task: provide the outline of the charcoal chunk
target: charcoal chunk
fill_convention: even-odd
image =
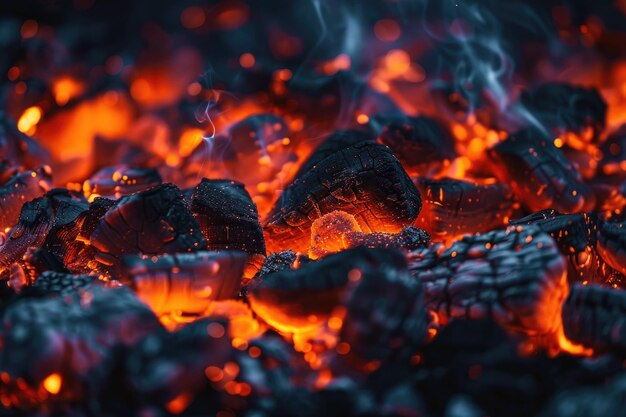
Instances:
[[[297,254],[291,250],[271,254],[266,258],[262,267],[256,277],[262,277],[271,273],[296,269],[300,266],[310,262],[309,258],[305,255]]]
[[[447,178],[441,179],[418,179],[417,185],[423,200],[422,210],[416,224],[424,229],[437,240],[449,241],[461,235],[471,233],[480,233],[495,229],[506,225],[506,219],[510,218],[518,204],[509,188],[505,185],[500,183],[488,184],[479,184],[472,182]]]
[[[109,360],[118,347],[134,345],[146,335],[162,327],[154,314],[126,288],[107,289],[96,286],[87,286],[81,291],[68,292],[62,297],[25,298],[18,300],[8,307],[3,316],[0,334],[4,346],[0,354],[0,370],[6,377],[0,387],[0,394],[5,398],[12,397],[15,401],[14,406],[53,409],[78,401],[89,403],[98,388],[104,385],[110,376]],[[38,390],[51,374],[60,381],[60,392],[52,397],[35,397],[36,404],[28,393]]]
[[[197,251],[203,249],[206,245],[206,241],[202,235],[198,224],[185,204],[182,193],[177,187],[171,184],[163,184],[142,192],[121,198],[100,220],[89,237],[91,245],[96,249],[95,259],[105,267],[117,268],[121,257],[126,254],[137,254],[156,255],[167,252],[171,253]]]
[[[603,98],[596,89],[560,83],[546,83],[532,90],[523,92],[520,99],[522,104],[531,115],[550,131],[557,134],[566,131],[580,133],[586,128],[592,128],[594,139],[604,130],[606,119],[607,106]]]
[[[552,142],[539,131],[532,129],[526,129],[513,134],[490,150],[489,156],[493,163],[495,171],[500,180],[510,185],[512,190],[523,205],[531,211],[537,211],[552,208],[564,213],[570,213],[588,210],[592,209],[595,204],[593,192],[589,186],[582,182],[582,178],[575,168]]]
[[[563,324],[565,335],[571,341],[591,348],[598,352],[609,351],[614,351],[622,354],[626,353],[626,295],[622,290],[596,285],[577,285],[573,286],[562,310]]]
[[[481,234],[465,236],[446,249],[437,246],[413,253],[410,258],[409,265],[410,272],[424,284],[426,306],[435,312],[443,322],[456,318],[471,319],[491,318],[508,329],[531,335],[551,335],[559,331],[561,306],[567,294],[566,265],[553,239],[536,226],[519,226]]]
[[[378,138],[381,143],[390,147],[396,156],[410,173],[425,175],[430,169],[439,167],[444,161],[449,161],[455,158],[454,141],[451,134],[445,127],[435,120],[427,117],[387,116],[374,116],[372,124],[382,124]]]
[[[199,314],[205,312],[212,300],[219,300],[233,298],[238,294],[246,258],[245,254],[237,251],[213,252],[202,251],[193,253],[183,253],[159,256],[127,255],[122,258],[121,265],[121,280],[133,288],[140,299],[148,305],[159,315],[176,313],[180,312],[184,314]]]
[[[310,170],[295,179],[284,191],[281,197],[270,213],[265,226],[266,243],[270,251],[289,249],[305,253],[308,248],[311,224],[314,220],[333,211],[339,210],[354,215],[363,232],[400,232],[404,226],[412,224],[421,209],[421,201],[419,193],[399,162],[392,154],[389,148],[373,142],[360,141],[353,145],[335,152],[329,152],[329,155],[313,164]],[[312,160],[319,159],[314,152]]]
[[[0,111],[0,160],[8,160],[16,163],[28,169],[50,162],[50,157],[47,151],[34,139],[18,130],[16,124],[7,117],[5,113]]]
[[[240,250],[252,255],[256,254],[265,255],[265,246],[263,234],[259,221],[257,209],[250,196],[242,184],[236,181],[224,180],[213,180],[203,179],[195,189],[191,197],[191,212],[200,225],[200,229],[208,244],[208,249],[213,250],[227,249],[232,250]]]
[[[368,249],[360,247],[329,256],[320,261],[307,264],[296,270],[288,270],[272,273],[251,281],[247,294],[254,312],[269,324],[280,330],[295,331],[316,327],[328,318],[333,308],[339,305],[350,279],[357,279],[363,271],[380,268],[384,265],[390,268],[402,269],[406,264],[404,257],[397,251],[378,249]]]
[[[124,166],[118,167],[107,167],[100,170],[84,183],[83,188],[86,194],[90,196],[95,195],[113,199],[118,199],[123,196],[135,193],[152,187],[161,184],[162,181],[161,177],[156,169],[148,169],[132,168]]]
[[[0,188],[0,230],[5,230],[13,226],[17,223],[23,204],[36,198],[41,196],[51,188],[51,169],[47,166],[41,166],[35,169],[18,173],[14,176]]]
[[[75,293],[81,290],[87,289],[89,286],[94,285],[98,282],[98,277],[93,275],[75,275],[51,271],[47,271],[40,274],[35,281],[32,288],[37,294],[48,295],[54,294],[63,296],[69,294]]]
[[[613,268],[626,276],[626,222],[616,222],[602,221],[599,225],[597,233],[597,242],[598,250],[603,260]]]
[[[430,236],[425,231],[414,226],[407,226],[398,234],[374,232],[376,233],[348,232],[343,236],[343,240],[347,248],[352,248],[360,246],[364,246],[370,248],[380,248],[401,249],[409,251],[427,247],[430,243]]]

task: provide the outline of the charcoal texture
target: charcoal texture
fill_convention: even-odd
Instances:
[[[557,134],[564,131],[580,132],[587,127],[592,128],[596,136],[604,130],[607,108],[605,101],[596,89],[581,87],[563,83],[548,83],[532,90],[526,91],[521,95],[521,104],[525,106],[526,110],[548,129]]]
[[[123,257],[121,264],[121,280],[135,290],[139,298],[146,302],[158,315],[178,312],[189,314],[197,314],[205,312],[212,300],[219,300],[233,298],[238,294],[246,259],[245,254],[237,251],[211,252],[202,251],[193,253],[185,253],[159,256],[129,255]]]
[[[626,222],[616,222],[602,221],[599,225],[597,233],[597,244],[599,253],[605,262],[622,274],[626,275]]]
[[[23,204],[36,198],[41,196],[50,189],[52,184],[51,175],[51,169],[47,166],[42,166],[31,170],[18,173],[10,178],[7,182],[0,187],[0,230],[4,230],[13,226],[17,223]]]
[[[162,183],[161,177],[156,169],[147,169],[131,168],[123,166],[119,167],[105,167],[93,175],[90,179],[86,181],[83,187],[90,195],[95,194],[103,197],[115,199],[147,189]]]
[[[227,180],[213,180],[203,179],[195,189],[191,197],[191,212],[200,225],[200,229],[208,244],[208,249],[213,250],[227,249],[232,250],[241,250],[251,255],[256,254],[265,255],[265,243],[257,209],[250,196],[241,183]]]
[[[500,180],[510,185],[512,190],[523,205],[531,211],[536,211],[553,208],[561,212],[568,213],[590,210],[595,204],[594,196],[590,187],[583,182],[580,174],[557,147],[542,132],[529,128],[510,135],[507,139],[493,147],[488,154],[494,165],[494,169]]]
[[[571,282],[577,282],[584,281],[588,282],[607,283],[621,279],[622,274],[607,264],[598,253],[597,242],[598,216],[593,213],[562,214],[555,210],[543,210],[517,220],[511,221],[511,225],[533,225],[537,226],[554,238],[558,245],[561,252],[568,260],[568,277]]]
[[[0,111],[0,160],[8,160],[18,164],[24,168],[31,169],[50,161],[50,157],[47,151],[35,140],[31,137],[19,131],[15,123],[9,119],[5,113]]]
[[[366,232],[380,231],[399,232],[405,226],[412,224],[421,209],[421,201],[419,193],[399,162],[387,147],[368,141],[361,141],[356,144],[334,152],[322,159],[314,153],[311,160],[319,160],[285,189],[269,216],[265,226],[267,247],[271,251],[290,249],[305,253],[308,248],[311,224],[316,219],[335,210],[344,211],[355,216],[362,230]],[[324,155],[331,145],[322,145]]]
[[[58,396],[69,402],[74,398],[79,398],[88,403],[98,388],[104,385],[108,379],[108,361],[117,347],[134,345],[146,335],[162,327],[153,313],[126,288],[108,289],[90,286],[79,291],[69,292],[60,297],[26,298],[18,300],[8,307],[3,316],[0,336],[3,341],[3,348],[0,352],[0,372],[5,372],[9,377],[9,382],[0,386],[0,394],[14,393],[13,397],[19,407],[27,407],[31,404],[28,399],[21,401],[21,396],[28,396],[29,391],[38,388],[47,376],[57,372],[62,378],[62,386]],[[24,390],[24,383],[30,388]]]
[[[97,224],[90,236],[90,243],[97,250],[95,256],[97,261],[107,267],[117,267],[121,256],[128,254],[142,254],[157,255],[165,252],[176,253],[202,250],[206,245],[206,241],[202,235],[198,224],[185,204],[181,191],[175,186],[171,184],[164,184],[142,192],[123,197],[104,216]]]
[[[351,277],[359,276],[361,270],[376,270],[384,265],[389,268],[402,269],[406,263],[404,257],[397,251],[378,249],[368,249],[360,247],[329,256],[320,261],[307,264],[296,270],[285,270],[265,275],[252,281],[247,292],[252,308],[256,314],[273,326],[281,329],[305,328],[318,325],[323,319],[328,318],[333,308],[339,305]]]
[[[423,228],[437,240],[449,240],[457,236],[469,233],[480,233],[504,226],[506,219],[510,218],[518,204],[509,188],[505,185],[500,183],[481,185],[467,181],[446,178],[442,179],[418,179],[417,185],[423,200],[422,210],[416,222],[417,225]]]
[[[376,233],[350,232],[343,234],[343,242],[347,248],[352,248],[360,246],[364,246],[370,248],[385,248],[410,250],[414,250],[424,248],[429,245],[431,240],[429,234],[423,230],[413,226],[409,226],[404,228],[401,232],[396,234],[386,233]]]
[[[390,147],[396,156],[407,170],[423,175],[428,172],[430,168],[436,167],[445,161],[449,161],[455,158],[454,141],[451,134],[445,127],[435,120],[427,117],[385,116],[375,116],[372,123],[383,125],[377,139],[382,143]]]
[[[594,285],[574,285],[563,307],[562,315],[565,334],[570,341],[595,349],[600,352],[605,351],[615,351],[626,354],[626,295],[622,290]]]
[[[85,290],[92,285],[97,285],[98,277],[93,275],[75,275],[50,271],[46,271],[37,277],[32,287],[33,291],[38,294],[45,295],[52,295],[54,294],[62,296],[79,292],[81,290]]]
[[[466,236],[446,249],[435,247],[413,253],[409,263],[410,272],[424,284],[426,306],[432,310],[444,321],[455,318],[472,319],[490,318],[507,328],[533,335],[551,334],[559,330],[561,306],[567,294],[566,265],[555,242],[536,226],[518,226],[481,234]]]

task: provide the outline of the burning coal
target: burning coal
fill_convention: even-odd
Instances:
[[[396,416],[400,417],[621,416],[626,384],[626,68],[626,2],[453,0],[330,1],[326,0],[256,2],[241,0],[154,2],[28,0],[0,7],[0,366],[0,414],[50,416]]]

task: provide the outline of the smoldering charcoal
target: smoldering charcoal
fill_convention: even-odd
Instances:
[[[178,0],[23,0],[0,2],[0,376],[0,416],[73,417],[319,417],[549,417],[626,416],[626,1],[540,0]]]

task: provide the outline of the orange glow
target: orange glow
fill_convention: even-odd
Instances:
[[[245,53],[241,55],[239,60],[240,64],[243,68],[252,68],[255,64],[255,58],[253,54],[249,53]]]
[[[52,88],[55,98],[55,100],[59,106],[63,106],[71,100],[83,92],[84,88],[83,84],[70,77],[62,77],[55,81]]]
[[[351,66],[351,61],[350,57],[346,54],[340,54],[335,58],[331,60],[326,62],[321,66],[321,70],[324,74],[331,75],[343,70],[349,70]]]
[[[359,114],[357,117],[357,121],[358,123],[364,125],[362,124],[367,124],[369,121],[369,117],[365,114]]]
[[[191,402],[193,398],[191,394],[184,392],[173,399],[166,404],[166,407],[169,412],[173,414],[180,414],[185,411]]]
[[[232,2],[228,7],[220,11],[217,16],[217,22],[219,26],[223,29],[230,30],[235,29],[241,26],[248,20],[249,14],[249,10],[246,4],[242,2]]]
[[[401,35],[401,29],[399,25],[395,20],[389,19],[384,19],[377,21],[374,27],[374,33],[378,39],[384,42],[392,42],[397,40]]]
[[[206,18],[205,13],[202,7],[196,6],[191,6],[186,8],[182,11],[180,19],[183,26],[188,29],[193,29],[201,27],[205,22]]]
[[[193,151],[203,140],[203,131],[199,129],[195,128],[185,129],[182,134],[179,140],[179,152],[180,156],[185,157],[190,155]]]
[[[37,34],[38,30],[38,24],[36,21],[32,20],[26,20],[22,25],[20,31],[22,38],[27,39],[34,37]]]
[[[45,390],[51,394],[55,395],[59,393],[62,387],[62,379],[61,375],[57,373],[54,373],[47,376],[43,381],[43,386]]]
[[[39,122],[41,120],[42,114],[41,108],[37,106],[33,106],[28,108],[23,112],[18,121],[17,125],[18,129],[22,132],[30,135],[34,134],[36,130],[36,126]]]

